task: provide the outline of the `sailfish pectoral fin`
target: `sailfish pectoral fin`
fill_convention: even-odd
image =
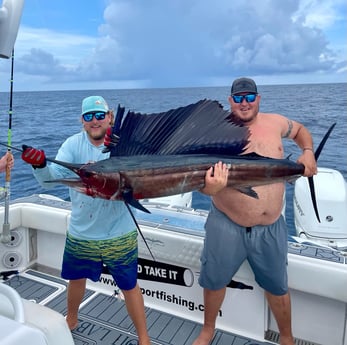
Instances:
[[[147,213],[150,213],[149,209],[148,211],[144,206],[142,206],[140,202],[133,197],[133,195],[132,190],[129,189],[122,193],[123,201],[124,199],[125,203],[129,204],[135,208]]]
[[[309,177],[308,178],[309,186],[311,198],[316,217],[319,223],[321,222],[320,220],[317,203],[315,191],[313,176]],[[327,140],[336,124],[337,123],[333,123],[328,130],[324,136],[314,154],[315,156],[316,161],[317,161],[324,146]]]

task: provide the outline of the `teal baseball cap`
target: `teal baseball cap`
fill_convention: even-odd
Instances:
[[[82,104],[82,115],[91,112],[108,112],[109,108],[107,103],[103,97],[99,96],[90,96],[88,97],[83,99]]]

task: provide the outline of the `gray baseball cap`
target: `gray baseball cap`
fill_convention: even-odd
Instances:
[[[257,87],[253,79],[243,77],[241,78],[235,79],[231,87],[231,95],[234,95],[240,93],[253,93],[257,94]]]

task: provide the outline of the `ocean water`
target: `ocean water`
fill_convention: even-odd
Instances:
[[[45,92],[14,92],[13,97],[12,130],[12,146],[20,148],[24,144],[39,148],[44,149],[48,157],[54,158],[58,149],[63,141],[69,136],[81,130],[80,115],[82,98],[92,95],[101,95],[108,101],[109,105],[115,109],[119,103],[127,109],[146,113],[159,112],[196,102],[201,99],[208,99],[217,100],[228,110],[227,97],[230,91],[230,87],[205,87],[198,88],[144,89],[120,90],[49,91]],[[338,169],[347,179],[347,83],[335,84],[289,85],[259,86],[259,92],[262,96],[260,110],[264,112],[280,113],[294,120],[300,121],[311,131],[316,147],[332,123],[337,123],[321,154],[318,162],[319,166]],[[60,197],[64,199],[68,198],[67,187],[61,186],[48,190],[41,188],[32,175],[30,167],[21,161],[19,152],[14,150],[15,166],[11,173],[11,200],[24,196],[41,193],[49,193]],[[9,120],[9,92],[0,92],[0,141],[6,144]],[[287,184],[287,205],[286,214],[287,221],[290,227],[293,221],[293,215],[292,198],[293,186]],[[208,209],[210,204],[210,198],[199,193],[194,193],[193,205],[195,208]],[[284,141],[286,155],[291,155],[291,159],[295,161],[301,152],[291,140]],[[4,174],[1,175],[0,186],[5,184]],[[6,148],[2,147],[0,154],[4,153]]]

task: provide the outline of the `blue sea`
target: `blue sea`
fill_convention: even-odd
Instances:
[[[49,158],[54,158],[58,149],[63,141],[69,136],[81,130],[80,116],[82,98],[92,95],[101,95],[108,101],[109,105],[115,109],[119,103],[127,109],[144,113],[160,112],[206,99],[218,100],[228,110],[227,97],[230,91],[230,86],[224,87],[150,89],[115,90],[105,90],[14,92],[12,108],[12,145],[20,148],[24,144],[43,149]],[[338,84],[327,84],[259,86],[259,92],[262,98],[260,110],[264,112],[280,113],[294,120],[300,121],[311,131],[316,147],[332,123],[337,123],[321,154],[318,162],[318,166],[338,169],[347,179],[347,82]],[[41,193],[50,193],[68,200],[67,188],[63,186],[56,187],[48,191],[39,186],[32,174],[30,166],[22,162],[20,158],[20,152],[13,151],[15,158],[15,166],[11,173],[11,200],[24,196]],[[9,119],[9,92],[0,92],[0,142],[7,143]],[[286,217],[290,228],[293,221],[293,215],[292,198],[293,186],[287,184],[287,202]],[[194,208],[209,209],[210,198],[199,193],[194,193],[193,204]],[[295,160],[301,152],[291,140],[284,141],[286,154]],[[0,186],[5,184],[5,177],[2,173]],[[5,152],[6,148],[2,147],[0,154]]]

